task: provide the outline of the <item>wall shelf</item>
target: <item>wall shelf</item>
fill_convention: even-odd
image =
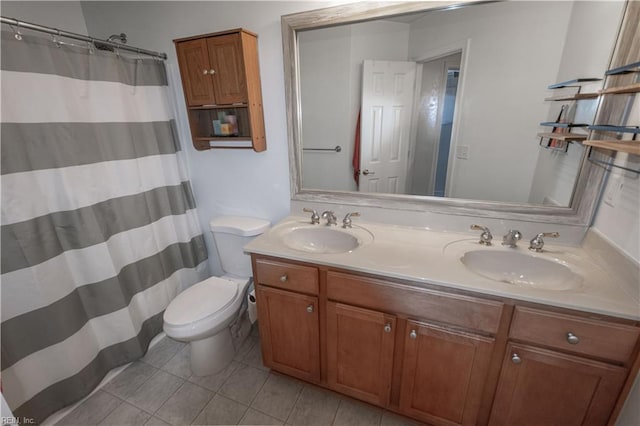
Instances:
[[[575,100],[594,99],[600,96],[600,93],[596,92],[590,92],[588,93],[578,93],[571,95],[570,94],[566,95],[561,95],[549,97],[544,99],[546,101],[571,101]]]
[[[582,144],[596,148],[608,149],[613,151],[624,152],[636,155],[640,155],[640,141],[626,140],[585,140]]]
[[[537,136],[543,138],[552,139],[570,142],[579,142],[587,139],[587,135],[583,135],[567,133],[538,133]]]
[[[586,127],[590,125],[589,124],[577,123],[572,123],[552,122],[542,122],[541,121],[540,126],[552,127],[561,128]]]
[[[636,72],[640,72],[640,62],[634,62],[636,63],[632,63],[628,64],[615,68],[609,70],[604,73],[608,76],[613,75],[617,75],[631,73]]]
[[[597,131],[606,132],[625,133],[636,134],[640,133],[640,126],[628,126],[606,125],[593,125],[588,127],[589,130],[593,130]]]
[[[576,78],[578,79],[574,79],[566,81],[553,84],[548,86],[548,89],[556,89],[568,87],[576,87],[574,86],[581,84],[579,83],[590,82],[600,81],[603,79],[599,78]]]
[[[612,87],[599,91],[600,94],[615,94],[636,93],[640,93],[640,83],[634,83],[634,84],[623,86],[616,87]]]

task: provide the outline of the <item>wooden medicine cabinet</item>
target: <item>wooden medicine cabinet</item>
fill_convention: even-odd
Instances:
[[[226,31],[201,35],[173,40],[176,48],[191,133],[194,147],[198,150],[205,150],[215,148],[231,148],[252,149],[257,152],[266,150],[263,110],[258,58],[257,35],[244,29],[234,29]]]

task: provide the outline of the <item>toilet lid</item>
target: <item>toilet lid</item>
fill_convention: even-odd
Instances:
[[[183,325],[195,322],[217,313],[231,304],[235,298],[238,292],[238,284],[230,280],[217,277],[212,277],[190,287],[182,292],[172,301],[171,301],[164,314],[164,321],[172,325]]]

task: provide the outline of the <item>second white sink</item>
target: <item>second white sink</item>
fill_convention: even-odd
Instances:
[[[519,286],[545,290],[563,291],[581,288],[583,281],[582,277],[563,264],[549,260],[521,253],[504,251],[473,250],[467,252],[462,256],[461,261],[468,269],[486,278]]]

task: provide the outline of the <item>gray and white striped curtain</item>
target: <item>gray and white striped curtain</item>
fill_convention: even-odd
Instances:
[[[128,57],[69,44],[58,46],[45,36],[25,35],[18,41],[11,32],[2,32],[1,215],[1,377],[3,393],[15,415],[42,421],[46,416],[88,394],[112,368],[143,356],[151,339],[162,330],[162,312],[180,290],[207,276],[206,251],[190,186],[183,164],[169,104],[166,71],[161,61]]]

